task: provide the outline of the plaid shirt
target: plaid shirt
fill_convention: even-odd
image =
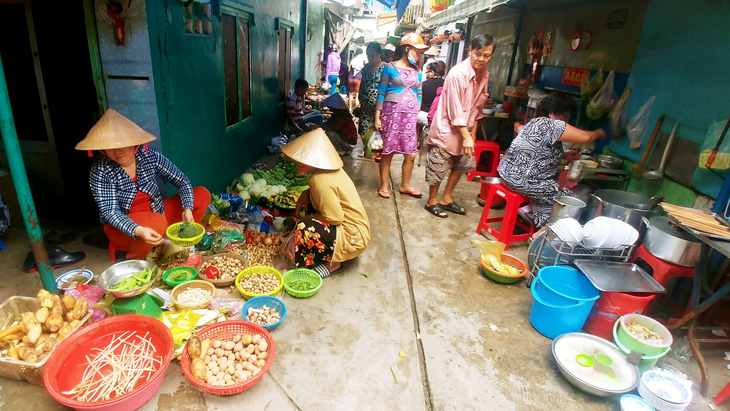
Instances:
[[[154,212],[164,214],[164,207],[163,200],[156,182],[158,176],[177,187],[182,203],[183,208],[193,209],[193,188],[187,177],[169,160],[157,151],[149,149],[146,155],[144,149],[139,149],[135,155],[137,171],[137,184],[133,181],[122,167],[112,160],[104,156],[97,156],[90,169],[90,189],[99,209],[101,223],[107,223],[129,236],[135,238],[134,232],[138,224],[127,216],[138,191],[146,193],[151,198],[151,207]]]

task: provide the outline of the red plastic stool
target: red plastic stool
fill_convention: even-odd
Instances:
[[[485,199],[486,203],[476,231],[480,235],[482,230],[486,230],[490,234],[494,236],[499,242],[506,244],[505,250],[509,249],[510,243],[528,240],[535,230],[534,223],[528,226],[517,219],[519,208],[526,203],[530,203],[530,199],[521,195],[512,192],[507,189],[501,184],[490,184],[490,189]],[[489,218],[489,213],[496,198],[502,198],[506,203],[504,216]],[[523,234],[515,234],[514,231],[517,226],[527,232]],[[498,229],[489,223],[496,223],[501,221],[501,227]]]
[[[110,261],[113,263],[117,262],[116,261],[116,257],[115,253],[118,251],[126,252],[127,250],[118,249],[113,243],[114,242],[109,241],[109,251]]]
[[[637,248],[635,253],[630,260],[633,264],[639,259],[648,264],[653,270],[653,278],[665,288],[670,279],[678,277],[691,278],[694,276],[694,268],[678,266],[661,260],[649,253],[643,245]],[[660,295],[658,299],[654,299],[648,306],[646,310],[646,315],[651,315],[653,309],[658,300],[664,301],[674,311],[681,317],[686,310],[684,310],[671,301],[664,295]]]
[[[500,148],[498,143],[478,140],[475,144],[475,150],[474,155],[477,169],[467,173],[467,181],[472,181],[476,176],[485,177],[496,177],[499,160]],[[479,165],[482,153],[487,153],[484,155],[488,156],[487,171],[480,171]]]

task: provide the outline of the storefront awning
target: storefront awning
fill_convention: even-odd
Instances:
[[[395,5],[395,0],[376,0],[380,3],[391,9],[393,9],[394,3]]]
[[[490,12],[495,8],[507,4],[511,0],[468,0],[433,15],[421,23],[418,32],[433,29],[474,15],[485,11]]]

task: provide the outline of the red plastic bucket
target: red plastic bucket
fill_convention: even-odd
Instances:
[[[648,305],[656,294],[638,293],[603,292],[593,307],[584,325],[584,329],[589,333],[611,341],[613,337],[613,326],[621,315],[634,313],[643,314]]]

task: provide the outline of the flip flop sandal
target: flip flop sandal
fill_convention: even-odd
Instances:
[[[438,203],[430,206],[424,206],[425,211],[426,210],[433,215],[440,218],[446,218],[449,216],[448,215],[444,209],[442,208],[443,206]]]
[[[416,190],[411,190],[413,191],[399,191],[400,193],[401,194],[410,196],[415,198],[419,198],[419,199],[423,197],[423,194],[420,192]]]
[[[390,198],[390,194],[388,191],[384,191],[380,189],[378,189],[377,192],[380,197],[385,199],[389,199]]]
[[[455,202],[453,202],[447,205],[441,204],[442,209],[446,211],[461,215],[465,215],[466,214],[466,210],[461,206]]]

